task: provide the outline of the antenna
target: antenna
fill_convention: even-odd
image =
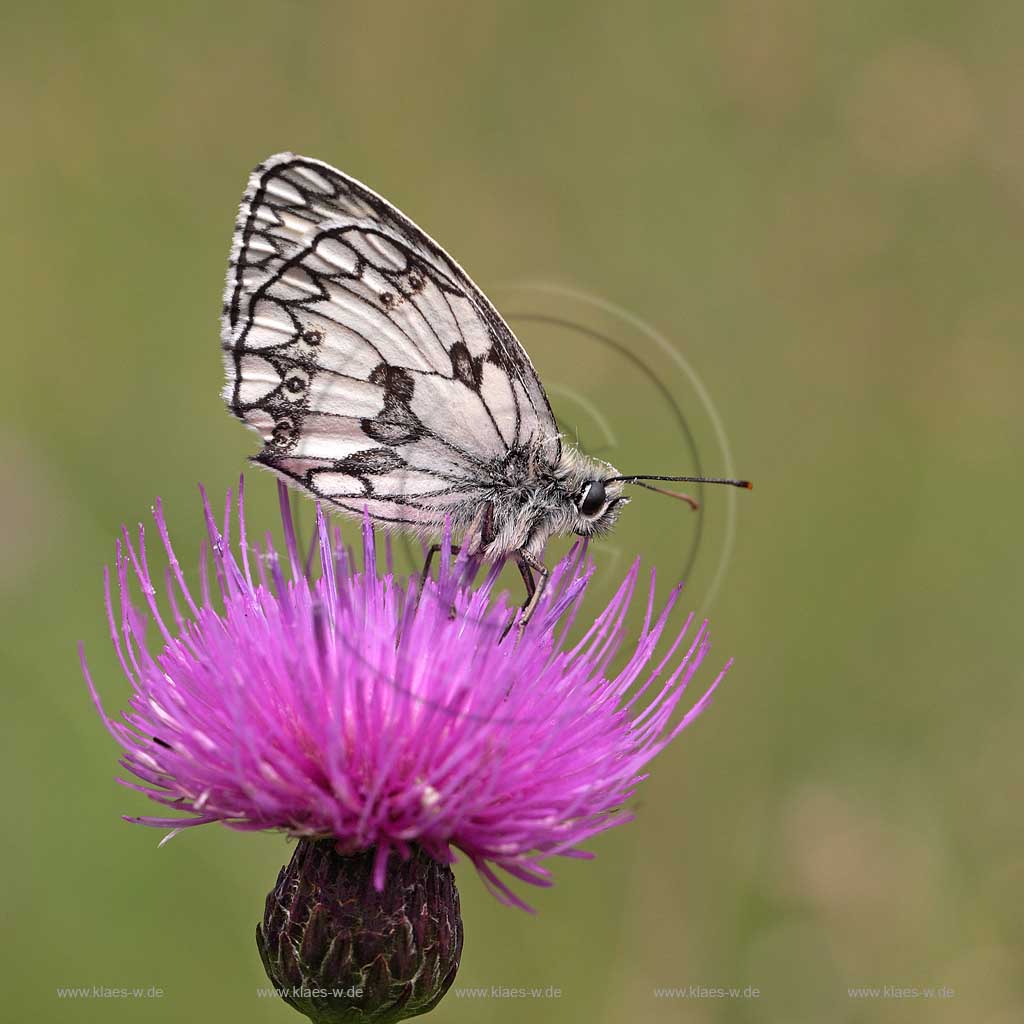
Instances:
[[[661,481],[699,483],[727,485],[749,490],[753,487],[752,482],[745,480],[739,480],[723,478],[713,478],[694,476],[682,476],[648,475],[629,475],[607,478],[602,482],[606,484],[614,482],[637,483],[641,486],[646,486],[640,481]],[[647,488],[654,490],[660,490],[656,488]]]
[[[695,511],[699,509],[699,503],[692,497],[684,493],[661,488],[650,484],[637,481],[630,481],[637,485],[651,491],[683,501],[688,504]]]

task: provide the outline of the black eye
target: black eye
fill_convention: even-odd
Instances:
[[[590,481],[584,492],[580,505],[580,512],[586,516],[593,516],[604,506],[606,499],[604,481]]]

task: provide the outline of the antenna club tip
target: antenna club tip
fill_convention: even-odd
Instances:
[[[741,481],[740,486],[745,489],[749,490],[753,490],[753,483],[750,481]]]

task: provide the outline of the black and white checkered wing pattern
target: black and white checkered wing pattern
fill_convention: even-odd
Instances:
[[[265,445],[256,460],[344,510],[389,522],[436,526],[453,507],[472,503],[492,466],[511,448],[538,443],[554,465],[562,451],[551,409],[530,360],[494,307],[444,250],[384,199],[327,164],[287,153],[271,157],[251,175],[236,227],[224,305],[222,332],[227,381],[223,395],[231,410],[262,436]]]

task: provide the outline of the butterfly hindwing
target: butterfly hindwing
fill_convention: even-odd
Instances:
[[[471,501],[488,468],[514,447],[538,440],[556,462],[561,446],[549,404],[529,358],[491,304],[455,262],[421,230],[379,196],[324,163],[281,153],[257,168],[250,180],[237,223],[225,298],[222,331],[227,379],[224,396],[233,412],[261,434],[266,445],[258,461],[345,510],[369,513],[384,521],[437,524],[456,503]]]

